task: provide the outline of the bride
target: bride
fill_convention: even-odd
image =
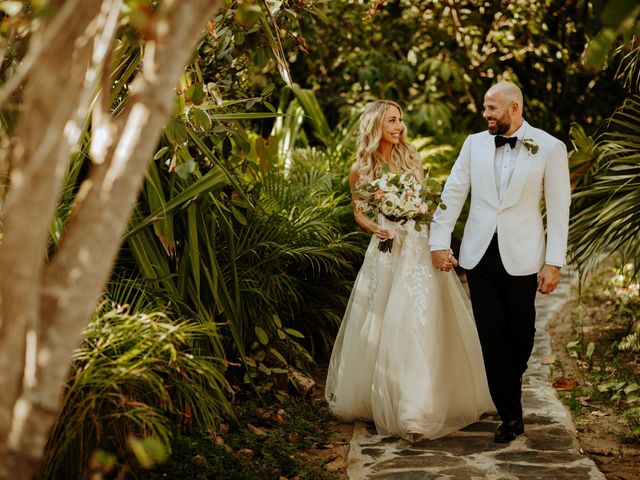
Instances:
[[[399,436],[411,441],[441,437],[477,421],[482,413],[495,410],[488,389],[480,346],[468,299],[455,273],[438,271],[432,266],[427,230],[416,231],[411,220],[403,226],[381,217],[377,223],[367,218],[358,205],[358,195],[353,195],[355,219],[362,228],[373,233],[363,264],[355,282],[342,324],[335,342],[328,370],[325,395],[333,413],[344,420],[373,420],[379,434]],[[384,165],[391,171],[411,172],[419,181],[423,180],[423,167],[417,152],[406,140],[401,108],[394,101],[378,100],[366,105],[359,128],[357,158],[350,172],[350,184],[353,189],[380,176]],[[391,251],[383,252],[378,249],[379,242],[390,239],[394,240]]]

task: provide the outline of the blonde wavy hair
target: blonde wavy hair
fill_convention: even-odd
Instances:
[[[376,100],[366,105],[361,118],[357,139],[357,147],[356,162],[358,174],[358,183],[366,183],[380,176],[384,160],[379,150],[379,146],[382,135],[382,127],[385,114],[389,107],[394,106],[402,113],[401,107],[395,102],[388,100]],[[391,155],[394,166],[403,172],[412,172],[416,178],[421,178],[422,170],[422,162],[415,148],[405,138],[406,127],[403,123],[403,129],[400,135],[399,143],[393,146]]]

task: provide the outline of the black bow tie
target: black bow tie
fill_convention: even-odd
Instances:
[[[503,146],[508,143],[512,149],[516,147],[517,137],[505,137],[500,135],[496,135],[494,139],[495,143],[495,147],[498,148]]]

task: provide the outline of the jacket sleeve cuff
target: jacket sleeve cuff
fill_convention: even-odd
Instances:
[[[545,264],[555,266],[561,268],[567,265],[565,264],[567,263],[559,261],[547,259],[546,261],[545,259]]]

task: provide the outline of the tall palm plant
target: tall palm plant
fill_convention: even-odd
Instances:
[[[622,255],[623,261],[636,264],[633,277],[637,278],[640,255],[640,218],[637,214],[640,208],[640,96],[632,93],[604,126],[606,131],[593,139],[584,135],[582,129],[574,129],[572,134],[576,148],[572,155],[573,163],[582,176],[576,180],[578,187],[574,195],[570,234],[571,256],[581,269],[588,270],[599,262],[603,254],[617,252]],[[638,92],[640,73],[637,67],[640,60],[640,48],[634,47],[633,41],[617,50],[621,62],[618,75],[632,91]]]

